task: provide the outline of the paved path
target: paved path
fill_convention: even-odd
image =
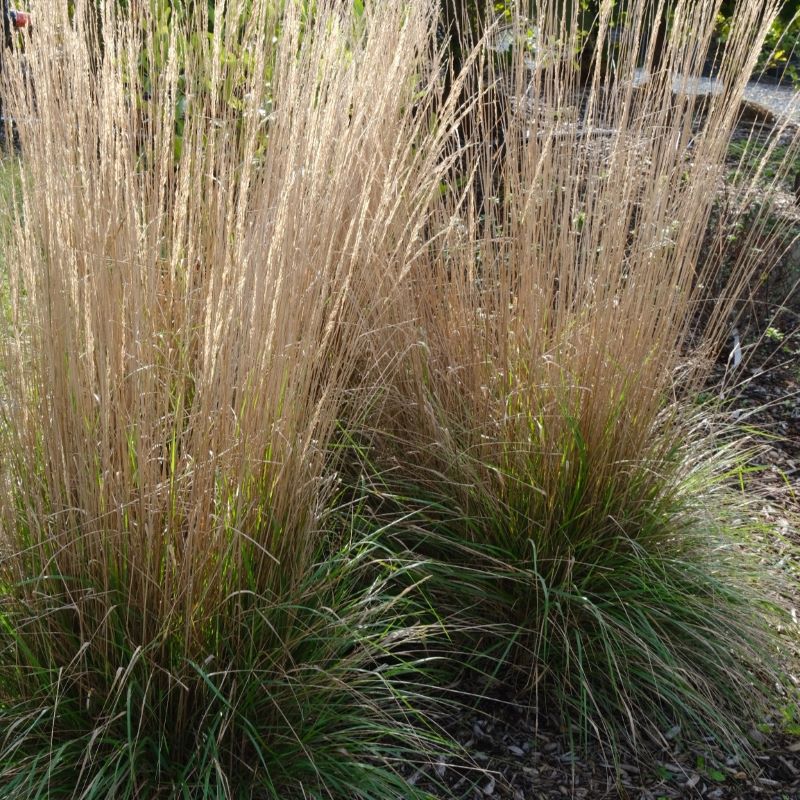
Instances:
[[[778,117],[788,116],[793,123],[800,124],[800,92],[788,86],[778,86],[752,82],[747,85],[744,95],[745,99],[768,109]]]
[[[780,118],[788,117],[791,122],[800,125],[800,92],[789,86],[780,86],[752,81],[747,86],[744,93],[744,99],[766,109]],[[719,94],[722,90],[722,84],[715,78],[702,78],[686,79],[681,76],[676,76],[673,80],[673,91],[694,94]],[[634,81],[639,85],[647,79],[643,71],[638,71]]]

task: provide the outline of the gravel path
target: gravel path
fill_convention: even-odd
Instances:
[[[786,117],[795,124],[800,124],[800,93],[791,87],[772,85],[755,82],[750,82],[747,87],[744,96],[746,100],[769,110],[779,118]]]

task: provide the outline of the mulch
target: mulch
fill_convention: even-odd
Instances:
[[[531,800],[574,798],[581,800],[604,800],[614,798],[637,800],[672,800],[676,798],[701,798],[705,800],[798,800],[800,796],[800,735],[793,737],[777,732],[781,723],[768,720],[750,735],[758,754],[750,763],[720,749],[712,740],[691,747],[683,741],[679,728],[664,732],[664,742],[636,752],[620,752],[614,756],[597,745],[575,749],[553,719],[542,718],[513,700],[502,685],[470,687],[480,698],[471,707],[454,712],[442,721],[443,730],[462,746],[465,754],[458,759],[445,757],[412,773],[409,781],[441,798]]]

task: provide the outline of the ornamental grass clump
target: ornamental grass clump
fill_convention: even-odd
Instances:
[[[361,338],[417,253],[429,198],[439,190],[448,118],[430,127],[428,107],[439,94],[431,4],[386,2],[359,11],[333,2],[307,7],[258,1],[171,11],[158,5],[79,2],[38,8],[36,32],[23,53],[4,58],[4,102],[20,129],[21,189],[5,209],[4,260],[9,299],[0,336],[0,539],[0,782],[3,798],[268,797],[400,798],[415,793],[397,774],[437,738],[418,717],[419,651],[398,655],[427,632],[401,577],[405,570],[373,540],[355,540],[339,503],[336,455],[329,446],[343,402],[357,419],[359,402],[352,393]]]
[[[406,515],[391,531],[396,544],[429,558],[427,589],[435,605],[468,621],[477,665],[516,683],[521,695],[557,716],[578,740],[597,739],[606,744],[662,742],[670,729],[688,737],[713,736],[726,747],[748,748],[747,732],[771,701],[777,680],[776,645],[769,628],[771,580],[753,551],[755,534],[746,501],[726,486],[743,464],[729,430],[711,410],[690,402],[727,335],[754,268],[768,268],[751,253],[730,265],[724,225],[706,237],[726,171],[725,159],[745,86],[777,3],[739,3],[718,72],[719,93],[699,95],[694,87],[711,45],[718,3],[672,3],[668,35],[659,53],[653,38],[643,46],[655,3],[628,2],[624,26],[610,33],[611,3],[602,3],[590,37],[580,33],[581,4],[541,2],[532,21],[512,16],[502,37],[515,48],[502,62],[488,49],[470,65],[474,103],[467,111],[457,172],[444,187],[427,263],[414,268],[407,285],[405,321],[394,326],[399,367],[384,391],[380,420],[360,439],[380,512]],[[596,50],[578,59],[584,40]]]

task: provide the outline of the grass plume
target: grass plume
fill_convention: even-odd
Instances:
[[[403,780],[403,766],[447,745],[424,710],[443,642],[472,649],[474,665],[508,675],[522,697],[559,712],[575,738],[639,743],[674,726],[746,749],[748,726],[773,699],[775,641],[746,503],[725,485],[743,464],[725,429],[691,400],[758,270],[769,269],[754,247],[733,246],[727,232],[760,191],[753,229],[769,238],[771,201],[800,145],[796,136],[766,190],[763,165],[741,170],[741,201],[720,213],[718,199],[742,92],[779,3],[741,2],[718,68],[721,93],[702,97],[692,89],[711,45],[719,2],[629,3],[624,28],[611,28],[613,4],[604,1],[586,37],[581,2],[541,0],[527,19],[519,6],[461,50],[463,69],[454,75],[436,39],[438,3],[238,2],[185,8],[79,1],[72,7],[36,6],[35,37],[3,67],[4,99],[16,120],[23,154],[18,183],[4,208],[23,223],[3,226],[5,297],[0,354],[0,775],[8,797],[268,797],[395,798],[425,795]],[[645,34],[668,9],[666,41]],[[500,39],[515,43],[506,57],[495,53]]]

